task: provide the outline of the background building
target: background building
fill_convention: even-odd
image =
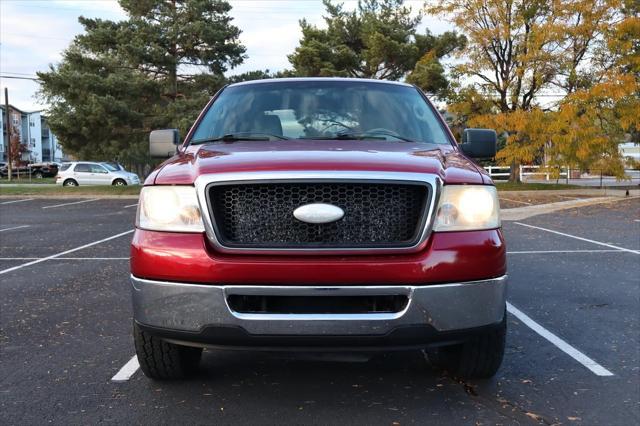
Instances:
[[[28,163],[41,162],[60,162],[67,159],[61,147],[58,143],[56,136],[52,133],[46,122],[46,118],[41,111],[25,112],[9,104],[9,109],[8,120],[12,127],[20,136],[20,142],[26,149],[22,156],[21,160]],[[2,143],[0,147],[1,161],[7,161],[7,146],[8,142],[7,133],[7,116],[4,105],[0,105],[0,121],[2,124]]]

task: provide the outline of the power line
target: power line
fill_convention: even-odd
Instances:
[[[12,79],[27,80],[36,81],[40,81],[40,79],[36,77],[28,77],[14,76],[4,75],[0,75],[0,78]]]
[[[21,76],[33,76],[33,74],[31,73],[11,72],[13,71],[3,71],[3,74],[9,74]]]

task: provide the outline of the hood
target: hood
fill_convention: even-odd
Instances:
[[[325,171],[380,171],[425,173],[438,175],[445,183],[456,184],[464,183],[473,184],[487,183],[478,167],[451,146],[447,145],[382,141],[355,141],[297,140],[293,141],[258,141],[218,143],[188,147],[185,151],[167,161],[148,178],[147,183],[164,184],[192,184],[199,175],[234,172],[304,170]]]
[[[137,175],[134,173],[129,172],[121,170],[117,170],[119,171],[112,171],[111,173],[112,175],[121,177],[127,179],[133,179],[137,178]]]

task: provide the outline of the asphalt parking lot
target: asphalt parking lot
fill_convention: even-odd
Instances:
[[[492,381],[461,382],[432,368],[421,352],[394,352],[367,357],[247,352],[205,351],[200,376],[180,382],[152,382],[129,362],[133,355],[129,285],[128,247],[135,213],[135,200],[2,199],[0,206],[0,424],[56,424],[135,423],[172,424],[550,424],[621,425],[640,424],[640,200],[634,199],[541,215],[517,222],[503,222],[508,247],[510,281],[507,352],[502,368]]]

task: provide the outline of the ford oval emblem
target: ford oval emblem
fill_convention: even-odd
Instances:
[[[308,204],[301,206],[294,210],[293,214],[295,218],[303,222],[315,224],[321,224],[334,222],[340,219],[344,216],[344,211],[339,207],[330,204],[320,203],[314,203],[312,204]]]

